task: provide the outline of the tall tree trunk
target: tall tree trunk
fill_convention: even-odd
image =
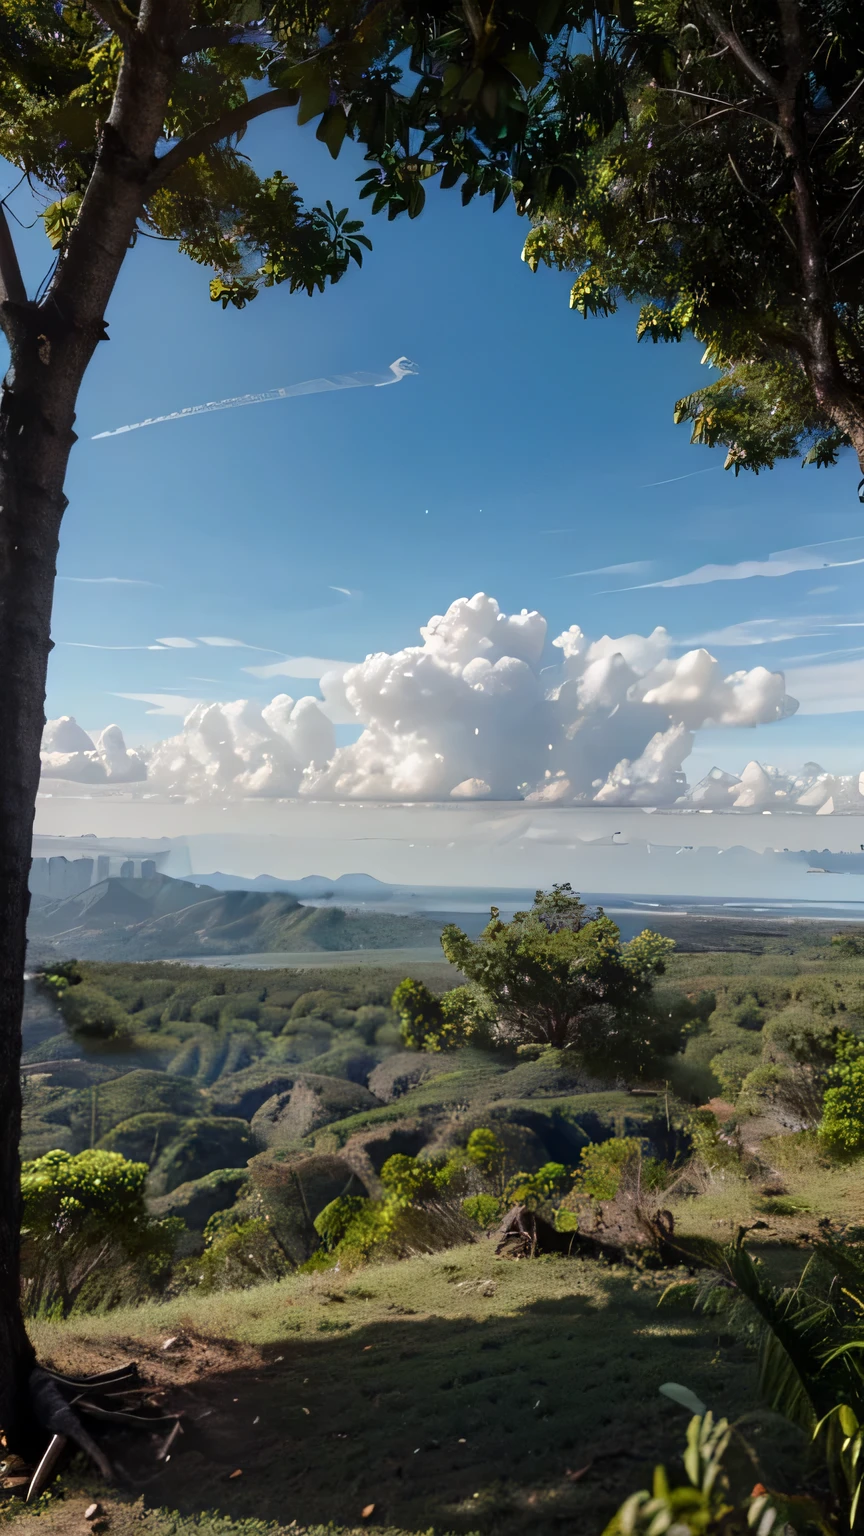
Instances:
[[[38,304],[28,302],[2,206],[0,210],[0,312],[12,359],[0,396],[0,1426],[13,1436],[27,1411],[23,1384],[34,1357],[22,1319],[20,1292],[20,1038],[33,823],[38,786],[53,589],[61,520],[67,504],[64,488],[79,389],[98,342],[105,338],[105,311],[137,226],[180,57],[179,42],[189,25],[189,0],[142,0],[137,24],[130,33],[123,22],[124,51],[111,111],[102,127],[95,164],[81,207],[45,297]]]
[[[20,1051],[32,833],[39,774],[53,589],[60,524],[66,504],[63,488],[69,452],[73,443],[74,406],[83,369],[72,360],[35,306],[27,306],[21,317],[21,344],[15,347],[0,399],[0,774],[0,1425],[13,1437],[22,1430],[27,1398],[22,1388],[34,1358],[21,1313],[19,1265],[20,1247],[19,1143],[21,1119]]]

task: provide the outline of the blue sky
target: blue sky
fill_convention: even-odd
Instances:
[[[864,530],[852,460],[827,473],[788,465],[758,477],[722,473],[722,455],[690,446],[687,431],[672,424],[673,401],[707,379],[696,346],[636,346],[633,312],[586,323],[567,309],[567,276],[529,272],[519,258],[525,227],[512,211],[434,191],[417,222],[367,220],[375,250],[335,288],[313,298],[273,289],[240,314],[209,302],[208,275],[164,244],[142,239],[131,253],[109,312],[110,342],[98,350],[80,402],[55,605],[48,715],[73,714],[89,730],[117,720],[132,743],[172,733],[180,724],[124,693],[229,699],[315,691],[315,684],[257,679],[241,669],[269,657],[227,647],[144,649],[162,636],[226,635],[275,653],[351,659],[412,644],[420,624],[460,596],[491,592],[508,612],[538,608],[548,619],[550,637],[574,622],[592,636],[667,628],[684,646],[706,637],[728,671],[762,664],[804,676],[806,710],[777,726],[699,733],[697,763],[740,769],[752,755],[791,767],[809,756],[846,773],[864,767],[863,712],[848,707],[864,696],[863,565],[670,587],[651,585],[709,565],[767,560],[770,553],[834,541],[824,561],[864,558]],[[91,434],[197,403],[352,370],[383,371],[401,353],[418,362],[420,374],[389,390],[354,390],[221,413],[95,442]],[[356,204],[356,158],[333,163],[310,131],[270,118],[253,127],[244,144],[262,170],[279,166],[296,179],[306,200]],[[51,256],[39,227],[20,238],[28,279],[35,287]],[[640,563],[632,572],[572,576],[599,567]],[[742,643],[767,632],[768,644]]]

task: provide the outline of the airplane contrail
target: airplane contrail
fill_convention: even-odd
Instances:
[[[259,393],[204,403],[93,435],[93,440],[119,435],[153,425],[222,410],[268,402],[301,395],[360,387],[384,387],[400,382],[404,377],[419,374],[419,366],[406,357],[401,357],[390,364],[390,375],[361,372],[323,377]]]

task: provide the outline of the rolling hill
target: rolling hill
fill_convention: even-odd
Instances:
[[[92,959],[137,961],[215,955],[392,948],[437,943],[442,923],[422,916],[400,916],[383,913],[354,913],[338,907],[303,907],[293,895],[257,890],[218,891],[210,887],[157,875],[148,879],[108,878],[75,897],[33,905],[28,930],[31,952],[37,951],[40,963],[52,955]]]

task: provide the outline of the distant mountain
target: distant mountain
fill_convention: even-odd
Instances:
[[[217,890],[279,891],[318,900],[336,897],[346,900],[381,900],[398,893],[402,888],[386,884],[364,873],[346,874],[333,879],[314,875],[292,880],[284,880],[265,874],[250,878],[230,875],[218,871],[196,877],[202,882]]]
[[[84,959],[140,961],[211,955],[394,948],[435,944],[443,924],[421,916],[401,916],[384,913],[352,913],[335,906],[319,907],[302,906],[292,894],[262,890],[217,890],[209,885],[199,885],[158,875],[150,880],[109,878],[77,896],[53,903],[43,903],[32,911],[28,931],[32,949],[42,957],[49,944],[54,953]]]

